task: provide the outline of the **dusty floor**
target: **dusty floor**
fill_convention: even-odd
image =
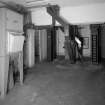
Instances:
[[[83,64],[83,65],[78,63],[74,65],[74,64],[65,63],[60,62],[60,63],[55,62],[53,63],[48,63],[36,64],[34,68],[28,70],[28,75],[27,73],[26,78],[23,86],[20,86],[18,82],[13,89],[9,92],[5,99],[6,100],[0,100],[0,105],[105,105],[105,72],[104,67],[100,66],[95,66],[88,63]]]

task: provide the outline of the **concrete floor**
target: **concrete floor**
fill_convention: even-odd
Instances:
[[[59,62],[55,61],[57,62],[49,63],[36,64],[34,68],[28,70],[28,72],[25,78],[24,85],[22,86],[19,85],[19,83],[16,83],[15,87],[9,92],[5,99],[6,100],[0,100],[0,105],[105,105],[105,74],[104,67],[100,65],[98,66],[91,65],[90,63],[78,64],[80,63],[75,64],[71,64],[63,62]]]

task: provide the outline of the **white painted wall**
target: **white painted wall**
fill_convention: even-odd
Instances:
[[[46,12],[46,8],[42,8],[38,9],[33,9],[32,12],[32,22],[36,25],[48,25],[52,24],[52,17]]]

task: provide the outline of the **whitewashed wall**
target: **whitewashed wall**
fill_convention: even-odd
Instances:
[[[52,17],[46,12],[46,8],[42,8],[38,9],[33,9],[32,12],[32,22],[36,25],[48,25],[52,24]]]

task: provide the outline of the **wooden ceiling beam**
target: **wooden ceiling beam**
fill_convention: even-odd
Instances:
[[[24,6],[17,4],[16,4],[13,2],[14,3],[10,2],[11,3],[7,2],[9,3],[2,1],[0,1],[1,4],[3,4],[3,6],[17,12],[23,14],[27,13],[28,11]]]
[[[63,20],[65,19],[63,19],[55,13],[51,10],[53,9],[50,9],[48,6],[47,8],[47,12],[54,18],[63,26],[65,27],[69,25],[66,21]]]

